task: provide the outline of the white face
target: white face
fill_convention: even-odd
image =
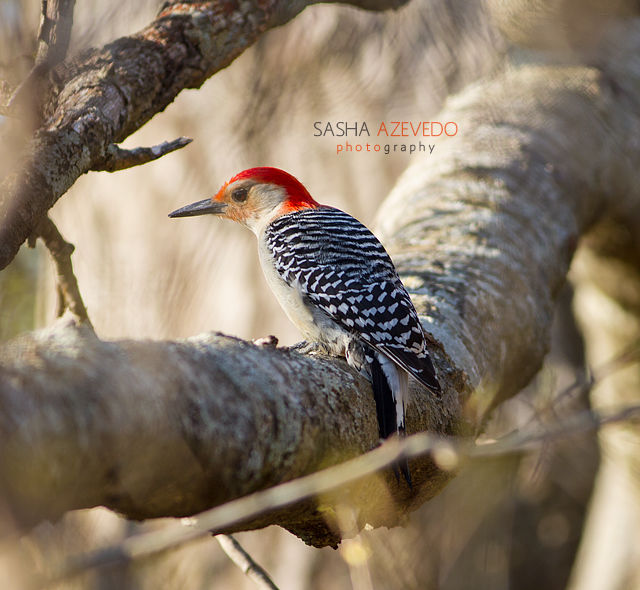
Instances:
[[[266,224],[278,215],[280,209],[287,197],[286,190],[282,187],[274,184],[262,183],[249,179],[234,182],[223,187],[213,200],[227,205],[221,216],[238,222],[249,228],[257,235]]]

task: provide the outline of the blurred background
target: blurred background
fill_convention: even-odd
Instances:
[[[50,212],[64,237],[76,246],[73,261],[80,289],[97,333],[103,338],[181,338],[213,329],[249,339],[275,334],[284,345],[301,339],[271,295],[258,266],[254,235],[236,225],[206,218],[185,221],[166,218],[173,209],[214,194],[223,183],[240,170],[257,165],[278,166],[296,175],[318,200],[340,207],[375,228],[376,210],[410,160],[407,153],[336,153],[336,144],[359,138],[317,137],[313,122],[367,122],[373,135],[380,120],[433,121],[449,95],[525,61],[579,61],[575,48],[596,41],[608,14],[626,3],[587,1],[575,19],[576,2],[551,2],[543,19],[529,13],[527,2],[468,2],[464,0],[413,0],[399,11],[377,14],[337,5],[312,6],[284,27],[266,33],[259,42],[197,90],[183,91],[175,102],[125,142],[124,147],[149,146],[184,135],[195,139],[188,147],[145,166],[115,173],[91,173],[82,177]],[[582,587],[573,569],[601,456],[595,433],[584,433],[547,444],[539,452],[475,462],[467,466],[440,495],[412,515],[406,527],[366,532],[334,549],[314,550],[277,527],[237,535],[245,547],[283,589],[513,589]],[[546,422],[589,406],[588,388],[570,386],[585,375],[583,344],[571,313],[572,291],[568,286],[561,296],[555,320],[552,351],[534,383],[496,411],[485,437],[491,438],[537,422]],[[0,540],[0,588],[23,588],[33,571],[43,572],[72,553],[110,544],[138,530],[162,526],[162,521],[137,525],[99,508],[67,514],[59,523],[43,523],[24,539]],[[101,570],[62,584],[60,588],[148,589],[253,588],[253,584],[227,558],[211,538],[149,560]],[[40,244],[34,249],[23,248],[9,269],[0,273],[0,339],[52,323],[56,307],[52,264]],[[136,2],[87,0],[76,4],[71,54],[139,30],[155,16],[160,2],[147,0]],[[39,19],[39,2],[0,0],[0,77],[15,85],[29,72]],[[0,117],[0,171],[5,175],[12,139],[8,123]],[[631,578],[618,587],[635,587]]]

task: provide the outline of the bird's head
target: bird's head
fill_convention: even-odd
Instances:
[[[222,186],[215,196],[191,204],[169,213],[169,217],[182,217],[211,214],[237,221],[253,230],[256,234],[270,221],[284,214],[304,208],[314,208],[319,206],[306,189],[295,177],[280,169],[269,167],[258,167],[249,169],[239,173]]]

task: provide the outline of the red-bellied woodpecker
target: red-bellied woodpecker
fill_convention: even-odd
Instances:
[[[289,174],[276,168],[260,167],[243,171],[224,184],[215,196],[183,207],[171,213],[170,218],[211,214],[237,221],[252,230],[258,238],[259,258],[268,283],[287,315],[308,341],[301,350],[320,350],[329,354],[345,355],[348,363],[362,373],[371,381],[375,398],[380,437],[386,438],[395,432],[405,434],[405,406],[408,395],[408,374],[413,376],[437,396],[441,391],[427,348],[424,332],[415,309],[384,247],[364,225],[343,211],[317,203],[299,181]],[[399,464],[407,483],[411,483],[407,462]]]

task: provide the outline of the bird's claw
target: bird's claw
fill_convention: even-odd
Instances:
[[[297,343],[290,347],[290,350],[297,352],[301,354],[315,354],[322,353],[326,354],[326,351],[322,345],[317,342],[302,341]]]

